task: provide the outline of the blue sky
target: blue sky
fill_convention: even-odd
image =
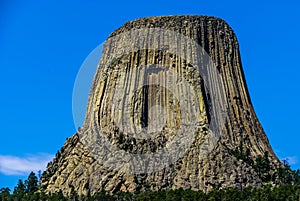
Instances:
[[[299,131],[299,115],[300,89],[299,81],[300,31],[300,4],[297,0],[275,1],[262,1],[254,0],[250,2],[217,0],[213,1],[178,0],[126,1],[76,1],[0,0],[0,89],[1,93],[0,104],[1,111],[0,120],[1,129],[0,162],[0,187],[9,186],[12,190],[19,178],[25,179],[31,170],[37,171],[44,168],[47,163],[60,148],[68,137],[75,133],[76,129],[74,125],[72,113],[72,92],[76,75],[83,61],[92,50],[104,41],[111,32],[127,21],[146,16],[169,15],[181,14],[212,15],[222,18],[228,22],[235,31],[239,41],[243,65],[250,94],[255,110],[266,132],[274,150],[281,159],[288,158],[293,168],[300,168]]]

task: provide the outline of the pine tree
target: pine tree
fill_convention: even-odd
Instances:
[[[1,188],[0,191],[0,201],[3,201],[10,200],[10,189],[6,187],[7,188]]]
[[[13,194],[18,196],[19,197],[21,196],[22,197],[25,192],[25,188],[26,188],[22,180],[20,179],[19,178],[17,186],[14,188]]]
[[[35,192],[37,190],[38,184],[38,179],[34,172],[31,172],[28,177],[29,178],[25,181],[26,191],[26,192],[31,193]]]

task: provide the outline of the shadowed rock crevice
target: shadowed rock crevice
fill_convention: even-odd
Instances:
[[[250,100],[242,67],[237,39],[232,29],[222,20],[214,17],[198,16],[169,16],[167,17],[152,17],[139,19],[126,23],[110,35],[104,46],[102,57],[91,88],[84,125],[80,131],[68,139],[59,153],[48,166],[41,179],[41,184],[46,192],[56,192],[61,190],[66,194],[70,194],[72,189],[76,190],[79,194],[95,193],[103,189],[110,192],[120,191],[142,191],[147,189],[156,190],[170,188],[174,189],[179,188],[198,190],[209,190],[213,188],[256,186],[262,186],[262,181],[257,172],[245,158],[239,158],[235,151],[242,145],[249,158],[254,161],[259,155],[263,156],[265,152],[269,153],[270,166],[272,171],[281,164],[272,149],[262,127],[257,118]],[[189,139],[191,144],[183,155],[178,154],[177,160],[164,168],[154,171],[150,171],[156,168],[156,163],[150,160],[141,160],[138,155],[134,155],[137,159],[127,161],[131,166],[120,166],[109,159],[115,157],[121,160],[127,160],[127,154],[149,154],[161,151],[177,138],[177,131],[184,126],[185,122],[181,118],[184,112],[189,113],[196,113],[197,119],[193,137]],[[158,28],[175,32],[183,35],[203,47],[210,57],[217,73],[213,75],[208,69],[201,69],[195,64],[197,49],[191,44],[182,44],[178,39],[178,52],[174,53],[171,46],[176,42],[175,38],[162,36],[161,42],[152,37],[153,28]],[[215,92],[223,97],[226,105],[226,113],[224,113],[224,125],[220,130],[220,136],[215,143],[208,137],[210,128],[219,126],[213,121],[215,117],[213,103],[216,94],[209,91],[210,87],[216,85],[215,76],[220,78],[223,86]],[[127,46],[126,40],[121,37],[117,44],[113,39],[123,34],[135,30],[141,30],[137,33],[148,36],[134,42],[143,47],[137,50],[133,47],[129,53],[123,52],[122,45]],[[119,155],[113,155],[106,145],[106,141],[124,152]],[[146,173],[134,174],[127,170],[134,167],[149,168]],[[205,71],[207,76],[212,78],[210,83],[205,83],[200,70]],[[191,88],[195,98],[189,92],[182,84],[184,79]],[[96,145],[91,147],[86,146],[88,139]],[[178,76],[167,76],[169,71],[174,71]],[[203,57],[201,61],[205,64],[210,62]],[[104,134],[99,139],[99,130]],[[143,87],[138,87],[140,83],[144,83]],[[111,166],[104,164],[112,162]],[[166,84],[161,86],[157,82]],[[174,86],[177,92],[172,91]],[[180,109],[185,106],[185,110]]]

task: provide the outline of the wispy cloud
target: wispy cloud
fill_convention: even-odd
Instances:
[[[288,156],[284,157],[280,157],[281,162],[282,161],[286,161],[289,165],[296,165],[298,162],[298,158],[295,156]]]
[[[284,160],[290,165],[297,165],[298,163],[298,157],[296,156],[288,156],[282,157],[283,154],[282,153],[280,150],[275,148],[276,149],[274,149],[277,156],[279,156],[279,158],[281,161],[285,161]]]
[[[290,156],[286,157],[286,158],[289,165],[293,165],[297,164],[298,160],[296,156]]]
[[[31,155],[23,157],[20,157],[8,155],[0,155],[0,173],[7,175],[26,175],[30,172],[33,171],[35,172],[39,170],[45,170],[46,167],[48,162],[49,162],[53,159],[53,155],[49,154],[41,153],[43,154]]]

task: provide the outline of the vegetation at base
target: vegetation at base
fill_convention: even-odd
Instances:
[[[191,201],[195,200],[204,201],[233,201],[237,200],[242,201],[258,200],[263,201],[300,201],[300,170],[295,171],[291,170],[289,165],[284,162],[284,166],[278,169],[276,173],[279,180],[277,180],[278,184],[271,182],[266,182],[263,188],[247,187],[242,189],[232,188],[215,190],[212,190],[207,193],[200,191],[186,190],[182,189],[170,190],[150,191],[137,193],[134,194],[126,192],[120,192],[113,194],[103,191],[97,193],[93,195],[80,196],[74,191],[72,191],[71,195],[67,197],[64,196],[62,192],[48,195],[42,192],[38,183],[38,179],[35,173],[31,172],[26,181],[19,180],[17,185],[12,192],[9,188],[0,188],[0,201],[149,201],[159,201],[163,200],[172,201]],[[253,166],[257,166],[257,171],[261,171],[261,175],[267,175],[267,157],[266,152],[265,156],[259,157],[253,162]]]
[[[199,191],[185,190],[181,189],[173,190],[168,190],[152,191],[144,193],[134,194],[129,193],[121,192],[111,195],[104,191],[99,192],[92,196],[84,196],[80,197],[76,193],[69,197],[64,197],[62,192],[57,193],[49,195],[39,192],[25,193],[21,195],[11,194],[9,193],[9,189],[5,188],[0,189],[0,200],[3,201],[161,201],[165,200],[170,201],[191,201],[195,200],[204,201],[228,201],[243,200],[248,201],[252,200],[271,201],[299,201],[300,197],[300,184],[295,184],[293,185],[283,185],[279,187],[273,188],[270,186],[266,186],[262,188],[256,188],[248,187],[241,190],[234,188],[225,189],[219,190],[213,190],[206,193]]]
[[[228,149],[229,153],[239,160],[241,160],[246,163],[253,168],[260,178],[263,183],[265,184],[269,184],[271,183],[277,185],[290,184],[299,183],[300,181],[300,170],[291,170],[287,160],[283,160],[283,165],[278,167],[275,169],[271,167],[271,165],[268,152],[265,152],[262,157],[262,155],[259,155],[254,161],[251,157],[249,148],[243,148],[245,147],[242,141],[241,142],[237,148],[233,150],[234,149]]]

